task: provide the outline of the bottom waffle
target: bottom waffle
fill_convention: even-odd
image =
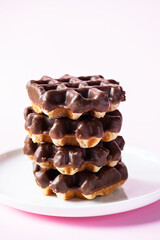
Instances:
[[[58,198],[66,200],[75,197],[87,199],[92,199],[99,195],[103,195],[103,196],[107,195],[111,193],[118,187],[122,185],[126,180],[128,178],[128,174],[126,166],[121,161],[114,168],[106,167],[101,168],[99,172],[95,173],[87,172],[79,172],[74,175],[64,175],[60,174],[57,170],[51,169],[44,169],[35,163],[33,165],[33,170],[36,182],[43,190],[46,195],[56,194]]]

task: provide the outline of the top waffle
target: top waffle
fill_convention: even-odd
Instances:
[[[105,113],[116,109],[121,101],[125,101],[125,93],[119,83],[114,80],[108,80],[99,75],[95,76],[79,77],[74,77],[69,75],[65,75],[58,79],[53,79],[46,76],[37,81],[33,80],[29,81],[27,85],[27,89],[30,100],[31,98],[33,108],[38,114],[43,112],[49,116],[54,118],[63,117],[68,117],[71,119],[78,119],[82,114],[86,113],[94,116],[98,118],[104,117]]]

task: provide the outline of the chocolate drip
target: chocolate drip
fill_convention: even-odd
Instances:
[[[107,165],[108,161],[111,160],[120,161],[121,157],[121,149],[123,148],[124,144],[124,139],[120,136],[117,137],[117,139],[110,142],[100,142],[96,147],[83,149],[79,147],[71,146],[58,147],[51,143],[33,143],[32,139],[28,136],[25,141],[24,146],[24,154],[29,155],[34,155],[34,160],[38,163],[48,162],[47,161],[53,162],[53,166],[59,168],[69,166],[73,168],[74,169],[79,168],[84,164],[91,163],[99,167],[101,167]],[[33,149],[35,150],[33,153]]]
[[[121,128],[122,122],[122,117],[121,113],[117,110],[105,114],[104,118],[102,118],[98,119],[94,117],[88,116],[83,116],[81,117],[77,120],[73,120],[66,118],[62,118],[58,119],[50,118],[47,116],[48,115],[35,113],[31,106],[25,109],[24,113],[25,121],[26,119],[25,125],[25,129],[30,131],[33,134],[45,134],[50,136],[50,138],[57,139],[63,138],[67,135],[74,135],[79,139],[88,139],[92,137],[94,137],[101,138],[104,134],[104,133],[108,131],[111,132],[119,132]]]

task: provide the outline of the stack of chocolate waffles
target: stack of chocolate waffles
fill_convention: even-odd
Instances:
[[[27,107],[24,112],[25,122],[25,128],[29,134],[25,139],[24,148],[24,154],[29,156],[33,161],[33,171],[36,182],[44,191],[46,195],[55,194],[60,198],[65,199],[69,199],[73,197],[92,199],[99,195],[106,195],[111,193],[116,188],[124,183],[128,176],[126,167],[121,160],[121,152],[124,146],[124,140],[122,136],[118,136],[122,123],[122,115],[117,109],[121,101],[125,101],[125,93],[119,83],[114,80],[107,80],[100,76],[74,77],[69,75],[65,75],[57,80],[46,76],[37,81],[33,80],[28,82],[27,89],[29,97],[32,103],[32,107]]]

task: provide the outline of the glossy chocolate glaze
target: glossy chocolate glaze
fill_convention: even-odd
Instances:
[[[114,80],[110,79],[108,80],[99,75],[95,76],[79,77],[74,77],[66,74],[62,77],[58,79],[53,79],[47,76],[43,77],[39,80],[32,80],[28,82],[27,87],[28,94],[30,99],[33,103],[46,110],[51,111],[57,108],[61,108],[68,109],[75,113],[81,113],[88,112],[92,110],[100,112],[107,112],[111,104],[111,103],[115,104],[125,100],[125,93],[119,83]]]
[[[60,174],[57,170],[52,169],[46,170],[48,169],[43,169],[35,163],[33,165],[33,170],[35,178],[36,181],[39,186],[43,188],[49,187],[55,193],[65,193],[68,191],[79,191],[86,195],[94,193],[94,192],[104,188],[108,187],[121,181],[127,179],[128,175],[127,169],[123,162],[119,162],[116,167],[111,168],[105,166],[99,170],[100,171],[96,173],[86,172],[88,171],[83,172],[79,172],[73,175],[64,175]]]
[[[33,143],[32,139],[28,136],[25,141],[23,150],[25,155],[34,155],[34,161],[38,163],[43,163],[48,161],[52,161],[54,167],[60,168],[68,166],[72,167],[73,169],[80,168],[85,162],[85,164],[90,163],[94,164],[96,166],[101,167],[107,165],[108,161],[111,160],[119,161],[121,158],[121,151],[123,148],[125,143],[123,137],[119,136],[114,140],[110,142],[100,142],[96,147],[83,149],[83,148],[78,147],[74,146],[68,146],[58,147],[51,143]],[[33,150],[34,148],[35,152],[33,154]]]
[[[105,118],[97,118],[89,116],[82,116],[77,120],[73,120],[66,118],[61,118],[57,119],[51,118],[44,114],[39,114],[35,112],[34,111],[32,107],[27,107],[24,112],[25,122],[25,129],[30,131],[33,134],[40,134],[49,135],[50,137],[51,138],[56,139],[60,139],[66,136],[67,135],[75,135],[76,138],[81,139],[88,139],[92,137],[94,137],[101,138],[104,134],[104,133],[108,131],[111,132],[119,132],[121,128],[122,122],[122,117],[121,113],[117,110],[116,110],[112,112],[108,112],[104,117]]]

